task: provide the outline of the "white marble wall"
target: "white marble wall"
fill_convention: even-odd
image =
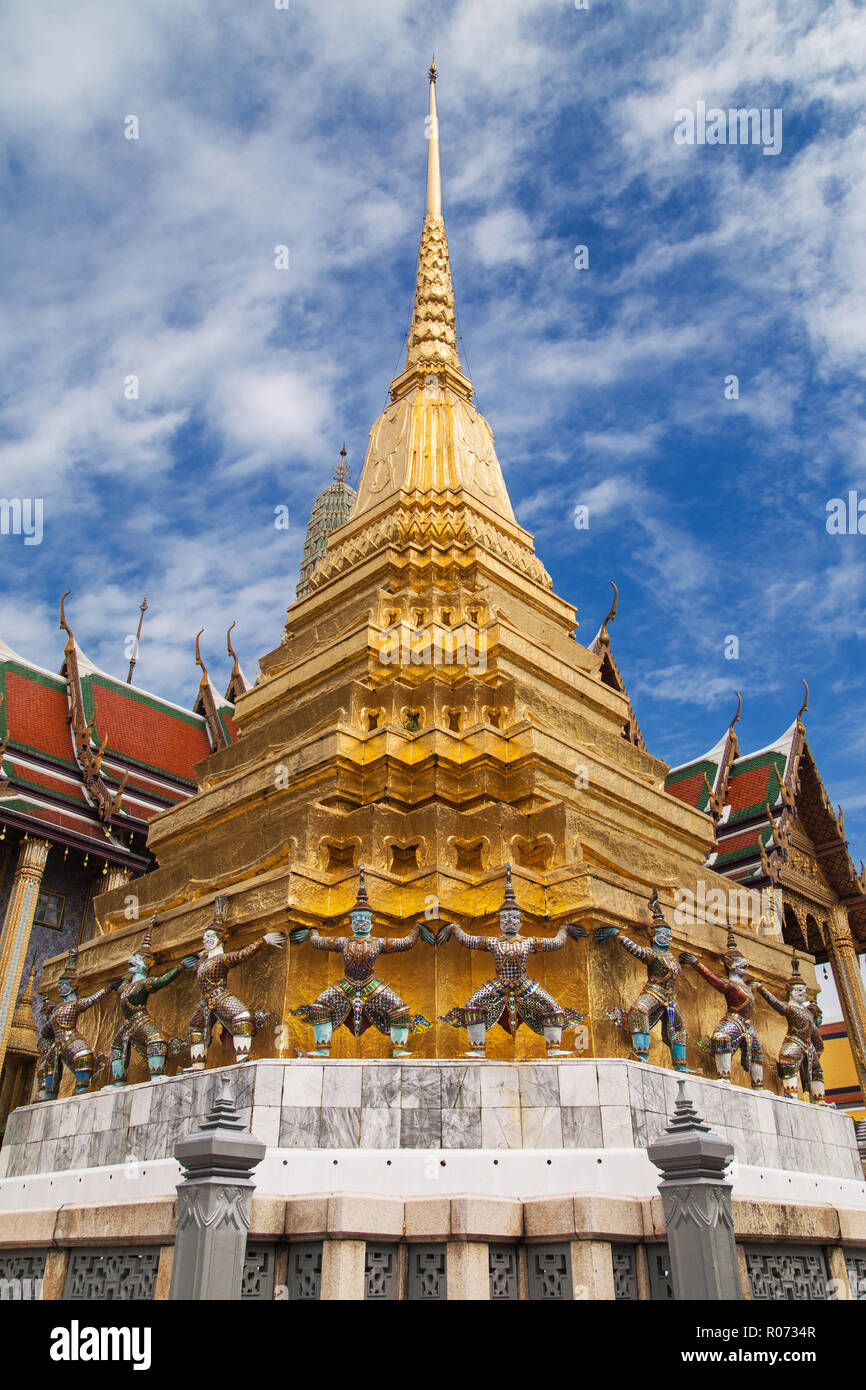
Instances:
[[[243,1121],[272,1148],[304,1150],[478,1150],[641,1149],[665,1127],[672,1114],[678,1086],[673,1072],[624,1060],[564,1059],[540,1063],[335,1061],[294,1060],[254,1062],[227,1070]],[[11,1115],[0,1157],[0,1179],[169,1158],[178,1139],[200,1125],[212,1102],[216,1073],[208,1072],[22,1108]],[[704,1121],[734,1144],[737,1161],[745,1165],[863,1181],[851,1118],[828,1107],[811,1106],[697,1077],[687,1077],[687,1091]]]

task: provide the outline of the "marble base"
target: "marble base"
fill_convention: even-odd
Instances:
[[[171,1078],[18,1109],[11,1115],[0,1155],[0,1209],[35,1204],[44,1185],[46,1200],[120,1201],[172,1193],[180,1172],[172,1156],[177,1140],[199,1126],[211,1105],[217,1075],[230,1074],[241,1118],[269,1148],[256,1179],[259,1193],[396,1190],[407,1196],[439,1191],[505,1192],[526,1197],[552,1192],[599,1191],[645,1196],[657,1191],[658,1174],[646,1158],[645,1146],[668,1125],[677,1095],[677,1079],[671,1071],[630,1061],[563,1058],[544,1062],[273,1060]],[[703,1120],[735,1146],[735,1193],[768,1198],[866,1205],[866,1190],[851,1117],[841,1112],[690,1075],[686,1089]],[[135,1179],[134,1194],[123,1179]]]

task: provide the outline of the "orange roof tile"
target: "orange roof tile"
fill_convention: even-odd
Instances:
[[[769,762],[738,773],[735,765],[730,779],[727,799],[733,813],[755,806],[763,806],[768,799],[768,788],[770,772],[773,764]]]
[[[96,715],[96,727],[101,739],[107,735],[110,752],[195,783],[194,765],[210,754],[211,748],[203,721],[152,704],[131,691],[127,695],[93,679],[91,687]]]
[[[74,762],[71,737],[67,720],[67,702],[65,690],[53,687],[44,681],[27,677],[7,666],[5,677],[6,699],[5,711],[6,725],[12,742],[22,744],[70,764]]]
[[[697,808],[701,795],[705,790],[703,776],[699,774],[666,786],[666,790],[672,795],[693,807]]]

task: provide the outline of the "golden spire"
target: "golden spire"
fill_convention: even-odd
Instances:
[[[474,406],[472,382],[462,372],[457,350],[456,320],[446,232],[442,215],[435,63],[429,73],[427,204],[420,247],[414,305],[405,366],[391,384],[390,403],[375,422],[357,487],[357,498],[350,518],[328,537],[328,545],[309,580],[314,590],[364,556],[394,545],[435,548],[437,557],[451,545],[463,551],[477,544],[495,551],[522,574],[548,590],[552,582],[533,552],[531,536],[516,524],[490,426]]]
[[[438,74],[434,61],[430,67],[428,75],[430,86],[429,94],[430,104],[427,133],[428,148],[427,216],[442,217],[441,180],[438,117],[435,89]]]
[[[347,454],[345,443],[344,442],[340,455],[340,463],[335,466],[334,475],[335,481],[345,484],[348,483],[348,470],[346,462]]]
[[[452,376],[451,384],[459,384],[462,393],[471,397],[471,385],[462,374],[457,349],[456,323],[448,246],[443,217],[438,116],[436,98],[437,69],[433,63],[429,71],[429,112],[426,129],[428,144],[427,206],[420,247],[412,321],[409,333],[405,371],[391,390],[396,397],[407,384],[406,376],[446,374]]]

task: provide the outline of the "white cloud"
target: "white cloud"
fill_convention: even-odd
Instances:
[[[616,630],[665,739],[684,745],[685,690],[698,710],[748,673],[718,668],[718,632],[739,631],[754,690],[784,689],[793,663],[846,671],[860,659],[855,615],[865,584],[854,537],[835,550],[823,531],[823,499],[863,480],[864,440],[860,411],[866,307],[863,15],[849,0],[768,9],[762,0],[710,0],[698,10],[673,0],[583,14],[561,0],[462,0],[438,9],[407,0],[299,0],[286,12],[222,0],[82,0],[74,7],[8,0],[7,42],[0,53],[0,106],[6,150],[5,318],[0,328],[0,490],[46,496],[46,543],[33,555],[1,547],[4,639],[57,666],[56,597],[70,584],[81,643],[100,664],[125,672],[118,650],[146,587],[151,605],[138,675],[150,688],[193,695],[192,634],[204,622],[209,659],[220,669],[224,628],[235,615],[246,667],[275,644],[294,586],[307,509],[345,437],[357,462],[401,351],[423,209],[425,68],[436,46],[448,226],[462,332],[520,518],[531,523],[561,591],[603,610],[609,572],[631,590]],[[785,110],[785,151],[776,160],[733,149],[679,149],[671,136],[677,106],[750,95]],[[578,545],[568,512],[575,500],[591,505],[591,529]],[[277,535],[268,519],[278,501],[290,505],[293,531]],[[292,269],[282,276],[272,267],[275,243],[289,244]],[[741,373],[740,401],[722,399],[725,372]],[[141,379],[140,401],[125,402],[121,382],[132,371]],[[574,270],[573,246],[590,243],[591,270]],[[123,116],[140,115],[141,140],[123,140]]]
[[[529,219],[522,211],[512,208],[502,208],[483,217],[478,221],[474,233],[474,243],[477,257],[485,267],[497,266],[508,264],[529,265],[534,257],[534,247]]]

